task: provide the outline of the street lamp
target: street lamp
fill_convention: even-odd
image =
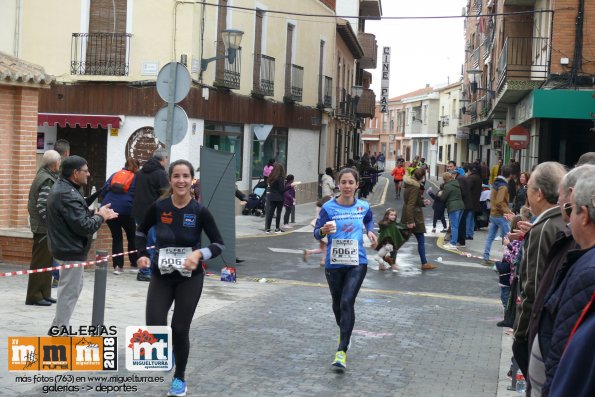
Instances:
[[[359,100],[363,92],[363,87],[359,85],[353,85],[352,87],[352,91],[354,106],[354,114],[357,114],[357,109]]]
[[[201,62],[201,72],[203,72],[208,68],[208,64],[216,60],[227,58],[228,62],[232,65],[235,61],[237,49],[239,48],[244,32],[239,30],[231,29],[226,29],[221,32],[223,42],[224,46],[227,51],[227,55],[219,56],[203,59]]]
[[[468,74],[473,75],[473,80],[474,81],[470,82],[470,87],[471,93],[475,94],[476,93],[478,88],[478,84],[476,81],[476,74],[480,74],[483,72],[479,69],[470,69],[466,71]]]

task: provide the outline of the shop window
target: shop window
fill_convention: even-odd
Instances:
[[[287,153],[288,131],[287,129],[273,128],[262,146],[254,134],[252,147],[253,155],[252,174],[252,178],[261,178],[262,176],[264,165],[266,165],[269,159],[273,159],[284,166],[286,173],[287,171]]]
[[[205,121],[205,136],[204,138],[205,146],[213,149],[231,153],[235,153],[235,158],[236,180],[242,180],[242,157],[243,125],[239,124],[220,124],[213,122]]]

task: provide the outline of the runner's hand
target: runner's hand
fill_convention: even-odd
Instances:
[[[142,256],[137,259],[137,265],[138,267],[143,269],[149,267],[150,265],[150,260],[148,257]]]
[[[377,244],[377,237],[374,232],[370,231],[367,234],[367,235],[370,240],[372,249],[373,248],[375,248]]]
[[[189,270],[196,270],[200,261],[202,258],[202,252],[199,250],[194,250],[189,255],[184,262],[184,267]]]

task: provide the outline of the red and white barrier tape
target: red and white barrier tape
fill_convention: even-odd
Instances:
[[[103,262],[107,262],[110,257],[115,257],[127,255],[133,253],[138,252],[138,250],[131,251],[109,255],[102,257],[98,260],[85,262],[74,264],[63,265],[54,267],[41,268],[37,269],[16,271],[12,272],[0,273],[0,277],[6,277],[22,275],[26,275],[35,273],[39,273],[62,269],[67,269],[86,266],[94,264]],[[151,246],[146,249],[151,249],[155,248],[155,246]]]

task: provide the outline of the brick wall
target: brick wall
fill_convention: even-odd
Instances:
[[[29,265],[31,260],[31,256],[33,240],[32,238],[25,238],[9,236],[0,236],[0,254],[2,262]]]
[[[0,228],[22,228],[28,226],[27,204],[29,187],[35,175],[37,128],[38,89],[7,86],[0,86],[0,162],[1,166],[0,171]]]
[[[555,4],[555,14],[553,28],[551,66],[551,72],[556,74],[561,73],[568,73],[573,65],[574,47],[576,32],[576,20],[578,9],[578,0],[558,0]],[[595,1],[584,1],[584,8],[583,33],[583,41],[582,54],[583,60],[580,72],[587,74],[595,73],[595,63],[585,61],[595,59],[595,41],[588,38],[595,38]],[[560,58],[563,57],[569,58],[569,64],[565,66],[560,64]]]

